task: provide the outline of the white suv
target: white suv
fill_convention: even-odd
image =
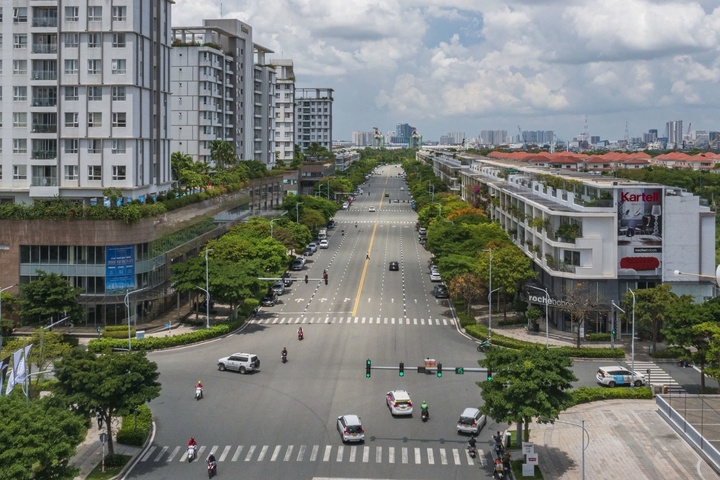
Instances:
[[[599,384],[606,385],[610,387],[614,387],[617,385],[628,385],[641,386],[645,384],[645,377],[643,374],[636,372],[632,372],[627,368],[620,366],[609,366],[605,367],[600,367],[597,372],[596,377]]]
[[[258,356],[254,354],[244,353],[236,353],[226,357],[224,357],[218,360],[218,368],[220,371],[229,370],[235,370],[243,374],[259,369],[260,362]]]

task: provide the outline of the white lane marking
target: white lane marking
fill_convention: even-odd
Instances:
[[[395,462],[395,447],[389,447],[388,450],[388,459],[389,463],[394,464]]]
[[[363,449],[363,457],[362,459],[363,463],[368,463],[369,459],[370,446],[364,446]]]
[[[330,457],[332,446],[330,445],[326,445],[323,458],[323,462],[328,462]]]
[[[294,447],[293,445],[288,445],[285,455],[283,459],[285,462],[289,461]]]
[[[475,465],[474,464],[472,457],[470,455],[468,450],[466,448],[465,452],[467,461],[469,466]]]
[[[318,452],[319,450],[319,445],[314,445],[312,449],[310,460],[312,462],[316,461]]]
[[[298,455],[296,459],[296,461],[300,462],[303,461],[304,454],[306,449],[306,447],[305,445],[301,445],[298,451]]]
[[[434,458],[433,449],[431,448],[427,448],[427,450],[428,464],[433,465],[434,463]]]
[[[336,462],[341,462],[342,460],[343,455],[344,451],[344,446],[340,445],[342,446],[338,446],[336,457]]]
[[[461,462],[459,453],[458,449],[453,449],[452,452],[453,452],[453,456],[454,464],[457,465],[461,465]]]
[[[244,461],[249,462],[251,459],[253,455],[256,448],[255,444],[254,446],[253,444],[249,449]]]
[[[382,447],[378,446],[376,448],[376,463],[382,463]]]
[[[154,451],[157,447],[156,446],[152,446],[145,455],[141,458],[141,462],[144,462],[148,460]]]
[[[232,462],[236,462],[238,459],[244,447],[243,445],[239,445],[235,453],[231,459]]]
[[[171,462],[178,453],[180,451],[180,447],[178,446],[177,445],[170,455],[167,460],[167,462]]]
[[[225,461],[226,458],[229,453],[231,446],[229,445],[227,445],[223,450],[222,454],[220,455],[219,460],[221,462]]]
[[[414,448],[415,464],[420,464],[421,462],[421,449],[419,448]]]
[[[168,447],[167,446],[163,446],[160,452],[156,457],[154,460],[154,462],[158,462],[168,449]]]
[[[402,447],[401,450],[401,460],[403,464],[407,464],[408,462],[408,451],[407,447]]]
[[[447,457],[446,451],[443,447],[439,449],[440,453],[440,460],[442,465],[447,465],[448,462]]]
[[[258,457],[257,461],[263,461],[267,452],[269,448],[269,446],[268,445],[264,445],[261,449],[260,453]]]
[[[350,446],[350,455],[349,462],[355,462],[357,450],[357,448],[356,446],[352,446],[351,448]]]

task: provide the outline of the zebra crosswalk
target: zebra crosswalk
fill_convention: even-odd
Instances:
[[[301,462],[346,463],[402,464],[446,466],[461,466],[486,465],[487,461],[484,451],[478,450],[477,458],[472,458],[465,448],[402,447],[390,447],[359,445],[315,445],[198,445],[197,458],[202,460],[213,453],[218,462]],[[140,459],[140,462],[158,463],[187,462],[187,446],[162,446],[152,445]]]
[[[648,383],[656,385],[667,385],[679,387],[679,384],[667,373],[663,369],[653,362],[645,361],[634,361],[635,372],[644,374]],[[628,361],[628,368],[632,368],[632,366]]]
[[[360,324],[383,325],[395,325],[432,326],[444,326],[455,327],[455,320],[451,318],[415,318],[403,317],[399,318],[391,317],[325,316],[317,316],[283,317],[255,318],[248,323],[268,325],[275,324],[279,325],[286,324]]]

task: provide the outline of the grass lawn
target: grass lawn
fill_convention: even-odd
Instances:
[[[132,458],[131,456],[127,455],[115,455],[118,457],[122,457],[122,465],[116,466],[105,466],[105,473],[102,473],[102,465],[98,464],[96,467],[87,477],[88,480],[107,480],[119,474],[122,469]]]

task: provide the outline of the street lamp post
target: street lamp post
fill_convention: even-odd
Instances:
[[[546,297],[545,306],[546,333],[546,349],[550,348],[549,347],[549,322],[548,309],[550,301],[550,296],[548,290],[530,285],[526,285],[530,288],[544,292]]]
[[[131,325],[130,306],[129,297],[131,294],[140,292],[144,290],[144,288],[131,291],[127,292],[124,299],[124,303],[126,307],[127,314],[128,320],[128,351],[131,351]]]
[[[632,323],[631,356],[631,369],[634,376],[635,370],[635,351],[634,347],[635,337],[635,310],[636,298],[633,290],[628,290],[631,294],[633,298],[632,311]],[[613,306],[624,314],[626,313],[625,310],[620,307],[611,300],[612,307]],[[631,384],[631,389],[634,389],[634,380]]]
[[[489,292],[488,299],[489,304],[488,317],[488,336],[491,337],[491,329],[492,307],[492,294],[494,290],[492,288],[492,249],[488,249],[484,252],[489,252],[489,284],[488,288]]]
[[[581,420],[580,424],[561,420],[557,419],[551,419],[547,417],[542,417],[542,416],[538,418],[543,421],[548,421],[552,423],[556,422],[576,426],[582,428],[583,432],[582,439],[582,458],[581,462],[582,474],[582,480],[585,480],[585,451],[590,442],[590,437],[588,432],[584,425],[584,420]],[[588,441],[586,446],[585,438],[587,434]]]
[[[296,223],[299,223],[299,205],[303,204],[305,202],[296,202]]]
[[[210,327],[209,317],[210,309],[210,303],[209,280],[208,257],[209,252],[214,249],[206,249],[205,253],[206,273],[206,287],[205,291],[206,295],[206,328],[209,329]]]

